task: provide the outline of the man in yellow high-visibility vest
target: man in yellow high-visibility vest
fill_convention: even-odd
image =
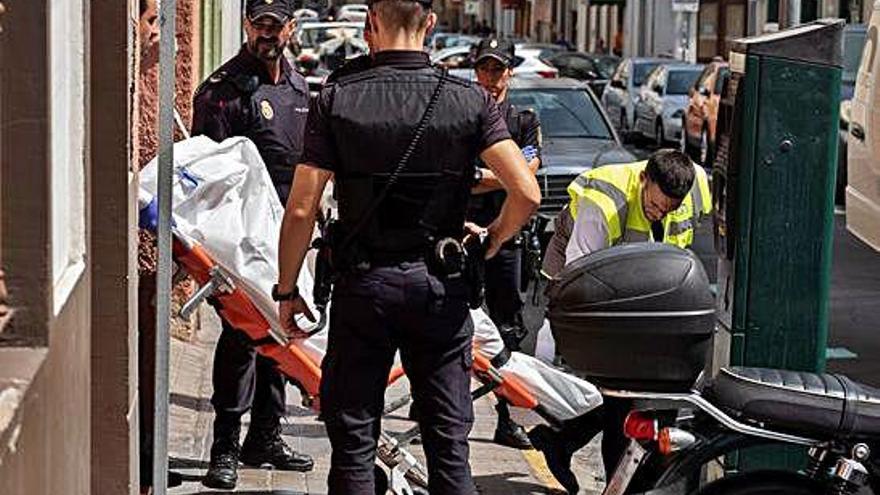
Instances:
[[[590,253],[625,242],[663,242],[685,248],[693,244],[694,230],[704,216],[711,212],[711,195],[706,173],[701,167],[694,165],[686,155],[676,150],[662,149],[654,153],[649,160],[627,164],[608,165],[587,171],[576,178],[568,187],[571,203],[556,217],[555,232],[549,243],[543,265],[544,273],[553,277],[568,263]]]
[[[552,279],[570,262],[601,249],[628,242],[663,242],[687,249],[693,242],[695,229],[712,208],[711,194],[706,172],[678,150],[663,149],[655,152],[647,161],[604,166],[584,172],[567,187],[571,201],[556,218],[554,234],[548,245],[542,268],[545,275]],[[561,432],[542,425],[530,431],[529,436],[533,445],[543,453],[552,473],[569,493],[577,493],[579,486],[570,466],[572,454],[588,443],[599,430],[603,430],[602,454],[608,480],[626,448],[626,439],[622,434],[622,425],[631,405],[628,401],[606,399],[602,406],[562,424]]]

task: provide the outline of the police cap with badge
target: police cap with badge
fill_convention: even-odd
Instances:
[[[418,3],[427,9],[431,9],[432,7],[433,0],[407,0],[413,2]],[[371,6],[383,0],[367,0],[366,5]]]
[[[267,16],[273,18],[284,25],[293,18],[294,8],[292,0],[247,0],[245,11],[246,16],[248,20],[253,22],[260,18]]]
[[[517,65],[517,58],[515,55],[515,47],[512,41],[507,39],[485,38],[478,44],[474,62],[477,64],[488,59],[495,59],[506,67],[510,68]]]

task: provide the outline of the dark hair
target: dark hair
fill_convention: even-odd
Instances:
[[[370,9],[376,12],[377,16],[382,19],[383,23],[392,30],[397,29],[402,29],[410,33],[426,28],[428,16],[430,9],[424,7],[420,2],[409,0],[379,0],[371,4]]]
[[[139,16],[143,16],[146,11],[147,11],[148,5],[148,0],[140,0],[139,3]]]
[[[661,149],[652,154],[646,166],[646,174],[651,181],[657,184],[663,193],[671,198],[681,200],[689,193],[694,182],[696,173],[694,166],[689,157],[680,151],[672,149]]]

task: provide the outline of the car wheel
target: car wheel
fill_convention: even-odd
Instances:
[[[655,126],[655,144],[658,149],[663,147],[665,143],[665,138],[663,122],[659,119]]]

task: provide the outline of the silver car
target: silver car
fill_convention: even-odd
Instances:
[[[688,93],[702,72],[704,66],[695,64],[665,64],[657,67],[650,73],[639,91],[639,97],[635,107],[635,121],[633,129],[634,133],[653,139],[659,148],[668,142],[680,142],[682,134],[682,118],[688,103]]]
[[[602,94],[601,100],[606,113],[624,139],[634,126],[635,104],[638,97],[638,91],[650,72],[659,65],[670,60],[655,58],[627,58],[622,61],[612,75],[610,80]]]

